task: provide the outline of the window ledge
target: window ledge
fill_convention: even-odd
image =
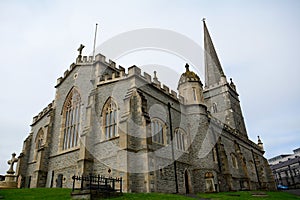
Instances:
[[[169,145],[168,144],[162,143],[157,142],[152,140],[152,143],[156,145],[165,146]]]
[[[120,137],[119,135],[108,139],[102,140],[94,144],[96,145],[102,143],[103,143],[114,140],[121,138]]]
[[[37,162],[37,160],[33,160],[33,161],[27,163],[29,164],[33,164]]]
[[[50,158],[58,156],[65,154],[67,154],[73,152],[74,152],[80,149],[80,147],[78,146],[76,147],[74,147],[66,150],[62,150],[57,153],[57,154],[49,156]]]

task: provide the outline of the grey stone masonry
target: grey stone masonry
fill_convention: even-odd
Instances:
[[[21,187],[59,187],[72,188],[72,175],[100,174],[105,176],[122,177],[123,192],[145,192],[182,193],[214,192],[236,190],[275,189],[273,177],[264,155],[263,143],[256,144],[248,139],[247,133],[238,95],[235,84],[227,82],[226,77],[220,64],[207,29],[205,33],[207,53],[214,54],[206,59],[206,84],[204,88],[198,75],[188,69],[188,64],[178,83],[178,92],[172,90],[158,79],[156,73],[153,78],[146,72],[142,72],[138,66],[130,66],[126,74],[124,67],[118,66],[113,60],[107,60],[102,54],[97,54],[95,58],[82,55],[83,44],[79,49],[79,55],[61,77],[57,79],[56,90],[54,101],[33,118],[31,131],[24,142],[17,166],[17,174],[22,178]]]

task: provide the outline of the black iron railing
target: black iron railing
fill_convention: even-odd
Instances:
[[[72,189],[73,193],[75,190],[85,190],[96,191],[104,193],[111,193],[113,192],[118,193],[116,192],[122,193],[122,177],[118,178],[106,177],[99,175],[95,175],[89,174],[91,175],[83,176],[75,176],[75,175],[72,177],[73,181],[73,185]],[[80,187],[78,188],[75,187],[76,180],[80,182]]]

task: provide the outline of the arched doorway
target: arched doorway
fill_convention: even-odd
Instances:
[[[189,177],[188,172],[186,169],[184,174],[185,180],[186,195],[187,194],[191,193],[190,192],[189,181]]]
[[[63,174],[58,174],[58,177],[56,181],[56,187],[58,188],[62,188],[63,184]]]

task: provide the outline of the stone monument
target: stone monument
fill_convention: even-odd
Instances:
[[[13,170],[14,162],[15,164],[18,160],[18,158],[16,158],[16,154],[14,153],[13,152],[12,157],[9,161],[8,159],[8,163],[10,166],[9,170],[8,170],[6,175],[5,176],[5,180],[0,182],[0,189],[6,189],[13,188],[17,188],[17,176],[15,175],[15,171]]]

